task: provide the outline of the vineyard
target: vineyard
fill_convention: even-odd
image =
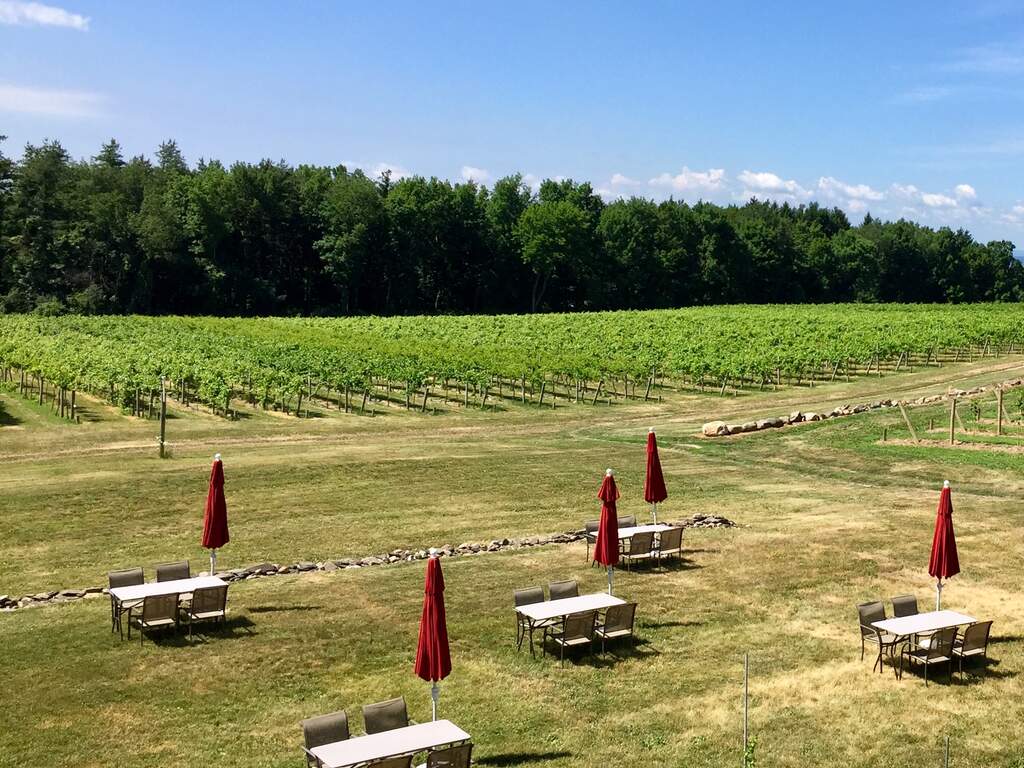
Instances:
[[[1024,315],[1015,304],[979,305],[857,305],[704,307],[691,309],[542,315],[318,318],[256,318],[0,315],[0,367],[3,379],[26,395],[49,401],[62,416],[75,417],[75,393],[85,390],[138,416],[151,416],[162,389],[183,403],[202,404],[225,416],[241,403],[301,415],[312,404],[358,412],[377,400],[426,411],[428,403],[486,407],[511,402],[541,406],[657,397],[665,387],[736,393],[744,389],[800,385],[937,364],[1010,351],[1024,342]]]

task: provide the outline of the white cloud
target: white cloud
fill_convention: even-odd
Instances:
[[[864,201],[868,200],[875,201],[882,200],[885,196],[883,192],[876,190],[865,184],[849,184],[832,177],[819,177],[818,184],[818,191],[828,198],[845,198]]]
[[[993,74],[1011,74],[1024,72],[1024,55],[1019,48],[1001,44],[991,44],[969,48],[962,49],[954,60],[947,65],[946,69],[959,72],[969,72]]]
[[[616,173],[611,177],[610,184],[612,186],[624,186],[633,187],[640,186],[641,182],[630,178],[620,173]]]
[[[461,176],[464,181],[469,182],[471,181],[479,185],[487,184],[491,178],[491,174],[486,170],[472,166],[464,165],[461,169]]]
[[[24,26],[53,26],[69,28],[85,31],[89,26],[89,18],[58,7],[46,5],[35,2],[25,2],[21,0],[0,0],[0,24]]]
[[[0,84],[0,112],[8,112],[26,114],[39,114],[60,117],[91,117],[98,115],[102,97],[97,94],[79,91],[57,90],[4,84]]]
[[[536,193],[539,189],[542,179],[538,176],[532,173],[525,173],[522,178],[522,182],[534,192]]]
[[[866,211],[869,205],[862,199],[850,199],[845,202],[844,206],[847,211],[851,213],[862,213]]]
[[[956,185],[954,189],[956,197],[962,200],[974,200],[977,196],[976,190],[971,185],[964,183]]]
[[[745,169],[738,176],[739,181],[745,186],[743,197],[757,195],[797,199],[810,197],[811,193],[794,180],[785,180],[772,172],[754,172]]]
[[[920,199],[925,205],[934,208],[953,208],[958,206],[957,201],[949,196],[937,193],[922,193]]]
[[[412,173],[399,164],[386,162],[378,162],[368,169],[368,173],[371,178],[376,178],[382,176],[385,172],[390,171],[391,175],[391,181],[397,181],[412,176]]]
[[[954,88],[943,86],[921,86],[899,94],[893,99],[896,103],[909,104],[919,104],[936,102],[947,98],[954,94]]]
[[[722,188],[725,182],[725,170],[712,168],[705,171],[696,171],[684,166],[678,174],[674,175],[663,173],[648,182],[650,186],[670,189],[677,192],[698,191],[716,191]]]

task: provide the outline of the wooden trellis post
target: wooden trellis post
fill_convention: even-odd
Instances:
[[[957,398],[954,396],[951,400],[949,428],[949,444],[953,445],[955,441],[955,428],[956,412]]]

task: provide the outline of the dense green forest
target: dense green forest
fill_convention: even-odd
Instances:
[[[885,222],[869,217],[854,227],[840,209],[752,200],[741,207],[636,198],[605,203],[586,182],[546,180],[535,194],[517,174],[485,186],[418,177],[373,179],[344,167],[290,166],[284,162],[188,164],[173,140],[160,145],[154,160],[124,157],[113,139],[90,160],[75,161],[57,141],[27,146],[19,161],[0,153],[0,311],[227,315],[477,313],[657,308],[726,303],[1018,301],[1024,296],[1024,271],[1008,241],[977,243],[966,230],[932,229],[907,221]]]

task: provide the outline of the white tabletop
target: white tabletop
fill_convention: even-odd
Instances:
[[[624,604],[624,600],[603,592],[556,600],[552,600],[520,606],[514,610],[533,621],[543,621],[582,612],[605,609],[612,606]]]
[[[158,582],[150,582],[142,584],[122,587],[117,587],[110,590],[110,594],[119,601],[124,602],[144,599],[144,597],[174,594],[187,594],[201,588],[223,586],[227,583],[218,577],[202,576],[186,579],[173,580]]]
[[[316,747],[309,750],[329,768],[341,768],[355,765],[368,761],[413,753],[471,739],[468,734],[448,720],[439,720],[357,737]]]
[[[975,623],[976,619],[968,615],[949,610],[940,610],[873,622],[873,626],[885,632],[902,637],[917,634],[931,632],[941,629]]]
[[[673,526],[662,524],[649,524],[623,528],[619,528],[618,535],[619,539],[629,538],[636,534],[649,532],[658,533],[670,530]]]

